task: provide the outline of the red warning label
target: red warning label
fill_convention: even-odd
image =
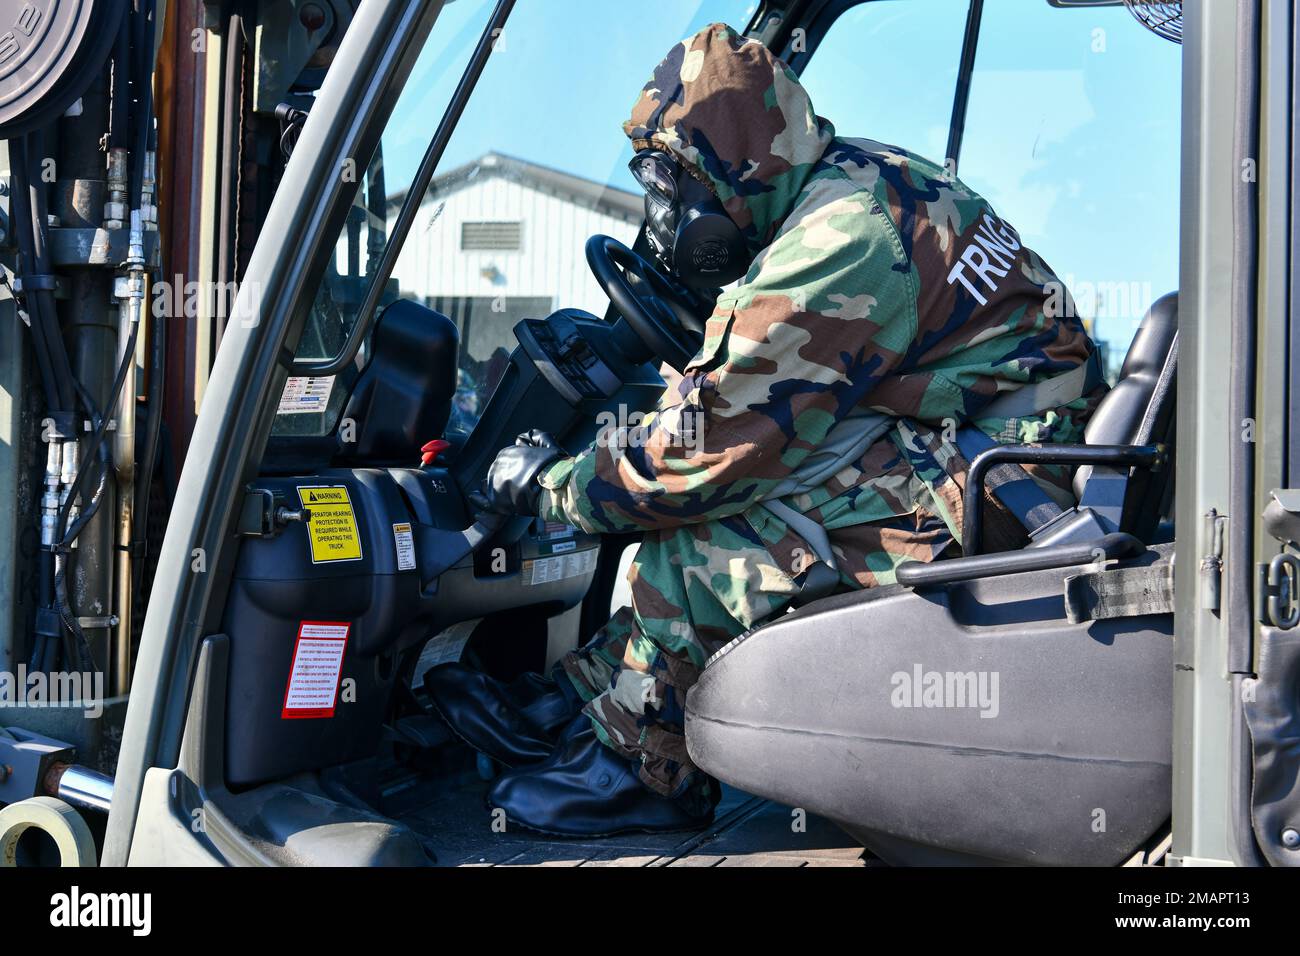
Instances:
[[[326,718],[334,715],[344,656],[350,628],[349,623],[302,621],[295,645],[282,711],[282,719],[303,718]]]

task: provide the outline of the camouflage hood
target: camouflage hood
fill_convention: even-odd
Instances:
[[[657,68],[639,96],[624,130],[637,150],[653,145],[673,153],[713,190],[742,231],[753,254],[767,246],[793,208],[800,193],[835,134],[832,124],[816,115],[808,95],[793,72],[758,41],[752,40],[717,22],[675,46]]]

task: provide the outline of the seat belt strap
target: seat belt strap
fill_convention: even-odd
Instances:
[[[1064,509],[1042,490],[1028,473],[1020,465],[1005,463],[991,468],[986,475],[986,487],[997,499],[1024,527],[1031,534],[1063,513]],[[956,432],[956,444],[968,462],[987,449],[997,447],[998,443],[974,426],[967,425]]]
[[[890,419],[883,415],[864,413],[841,422],[833,429],[826,447],[809,457],[816,460],[816,478],[794,476],[771,491],[761,502],[805,540],[832,570],[837,567],[825,530],[812,519],[777,500],[818,485],[840,468],[861,456],[867,446],[881,435]],[[977,413],[980,419],[1025,417],[1056,408],[1090,393],[1103,379],[1098,351],[1094,351],[1085,363],[1065,373],[1006,392]],[[1011,512],[1031,534],[1064,512],[1060,505],[1051,499],[1019,465],[1003,464],[988,471],[987,486],[1003,506]],[[982,431],[970,424],[957,431],[956,443],[967,461],[997,444]]]
[[[791,602],[791,607],[799,607],[833,593],[840,584],[839,568],[826,531],[819,523],[778,500],[767,500],[761,504],[805,540],[817,555],[820,560],[810,565],[795,580],[800,586],[800,592]]]
[[[826,531],[819,523],[778,500],[764,500],[761,505],[770,511],[811,546],[819,559],[833,570],[838,571],[838,565]]]
[[[1140,567],[1107,569],[1068,576],[1064,582],[1064,595],[1067,618],[1070,623],[1158,614],[1168,614],[1174,612],[1174,596],[1173,561]]]

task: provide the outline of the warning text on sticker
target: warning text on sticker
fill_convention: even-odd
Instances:
[[[350,625],[341,623],[302,622],[296,643],[282,713],[284,718],[333,716]]]
[[[362,559],[362,550],[355,516],[347,489],[343,487],[298,487],[298,493],[303,506],[309,510],[308,532],[313,563]]]

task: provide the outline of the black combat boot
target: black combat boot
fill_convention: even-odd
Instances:
[[[695,785],[684,795],[672,799],[652,792],[638,779],[636,765],[600,741],[588,717],[580,714],[568,728],[554,752],[545,762],[503,775],[489,790],[488,806],[504,810],[508,823],[549,835],[568,837],[600,837],[629,832],[658,832],[704,828],[712,820],[717,788],[712,784]]]
[[[566,679],[557,682],[529,673],[507,685],[463,663],[455,662],[435,666],[425,673],[424,687],[436,712],[444,719],[454,734],[474,749],[513,769],[544,760],[553,750],[560,730],[581,710],[582,700]]]

